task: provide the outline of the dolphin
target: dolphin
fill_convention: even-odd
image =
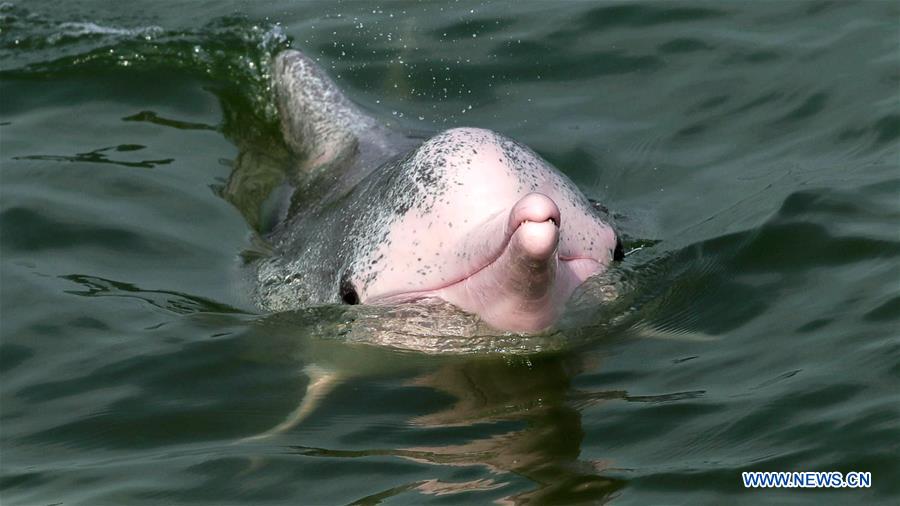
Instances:
[[[354,104],[313,60],[297,50],[285,50],[274,58],[271,78],[282,134],[293,158],[289,191],[278,193],[274,223],[265,236],[271,251],[253,262],[254,299],[263,310],[282,311],[327,304],[391,305],[440,300],[477,316],[491,328],[501,332],[538,333],[553,327],[574,291],[589,278],[602,273],[624,256],[622,243],[607,217],[572,181],[528,147],[495,131],[478,128],[452,128],[427,138],[414,138],[387,127]]]

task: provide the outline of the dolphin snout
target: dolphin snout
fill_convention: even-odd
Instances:
[[[510,211],[509,226],[508,230],[512,233],[511,242],[512,249],[522,256],[524,260],[539,261],[547,261],[556,253],[559,241],[560,212],[554,201],[547,196],[539,193],[530,193],[518,201]]]
[[[559,229],[551,220],[539,223],[531,222],[524,222],[517,230],[512,239],[514,243],[514,250],[523,256],[523,260],[538,261],[544,261],[548,260],[554,256],[557,249],[559,238]]]
[[[541,193],[529,193],[518,201],[512,208],[510,213],[509,230],[514,231],[518,226],[527,221],[541,223],[547,221],[553,221],[557,227],[561,225],[559,208],[551,198]]]

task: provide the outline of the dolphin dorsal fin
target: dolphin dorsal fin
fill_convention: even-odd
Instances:
[[[289,147],[299,159],[299,176],[316,173],[323,169],[331,169],[339,166],[347,167],[363,158],[374,161],[386,159],[398,153],[396,134],[362,111],[346,97],[336,84],[311,58],[296,50],[286,50],[275,57],[273,80],[284,139]]]

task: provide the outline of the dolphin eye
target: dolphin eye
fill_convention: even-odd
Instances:
[[[343,303],[351,305],[359,304],[359,298],[356,290],[350,281],[350,280],[345,278],[341,283],[339,291],[339,295]]]
[[[613,253],[613,261],[619,261],[623,260],[625,256],[623,244],[620,237],[617,236],[616,240],[616,244]]]

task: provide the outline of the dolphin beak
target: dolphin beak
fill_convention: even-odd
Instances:
[[[561,224],[560,212],[554,201],[545,195],[538,193],[530,193],[518,201],[510,211],[507,232],[510,238],[509,247],[514,257],[519,257],[522,261],[529,262],[533,264],[548,261],[555,256],[559,242],[559,228]]]
[[[496,264],[495,288],[511,301],[519,301],[514,305],[534,311],[539,311],[533,304],[546,304],[552,295],[558,260],[557,255],[560,233],[560,212],[554,201],[545,195],[538,193],[531,193],[519,200],[510,210],[507,228],[508,243],[505,252],[501,255]]]
[[[548,261],[554,256],[557,250],[559,239],[559,228],[551,219],[543,222],[526,222],[519,226],[511,240],[510,248],[517,249],[521,258],[535,262]]]

